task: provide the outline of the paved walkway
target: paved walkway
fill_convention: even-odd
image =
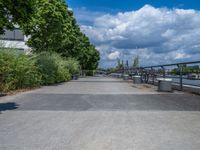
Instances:
[[[200,150],[200,96],[178,92],[172,93],[157,93],[156,88],[148,85],[135,86],[129,82],[124,82],[118,79],[92,77],[94,78],[86,78],[54,86],[44,87],[40,89],[11,96],[0,98],[0,149],[5,150],[170,150]]]

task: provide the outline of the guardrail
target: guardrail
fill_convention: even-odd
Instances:
[[[117,70],[117,72],[126,73],[132,75],[136,74],[142,76],[142,81],[145,83],[149,83],[154,84],[158,81],[155,80],[160,77],[165,78],[171,78],[173,79],[173,83],[177,85],[181,91],[182,89],[183,91],[183,86],[188,85],[186,86],[191,86],[200,87],[200,61],[194,61],[190,62],[185,62],[169,64],[157,65],[153,66],[149,66],[137,68],[124,68],[120,70]],[[197,68],[196,71],[192,71],[195,69],[188,69],[194,67],[195,64]]]
[[[200,86],[200,69],[198,69],[198,71],[194,72],[196,71],[184,71],[184,69],[186,69],[190,66],[186,66],[189,65],[200,64],[200,61],[195,61],[191,62],[186,62],[170,64],[160,65],[154,66],[150,66],[144,67],[141,69],[145,70],[149,69],[153,71],[151,72],[153,76],[158,75],[158,72],[154,72],[155,68],[160,68],[159,72],[162,72],[162,77],[164,78],[168,77],[174,79],[179,79],[179,83],[178,81],[174,81],[174,82],[179,84],[180,90],[182,90],[184,84],[187,85]],[[191,85],[189,82],[183,82],[184,79],[189,81],[190,80],[193,78],[189,78],[189,75],[195,73],[196,73],[197,78],[195,77],[198,81],[199,79],[199,84],[193,84],[191,81]],[[175,67],[176,65],[176,71],[174,72],[172,72],[172,68]],[[168,70],[167,71],[167,67],[172,67]]]

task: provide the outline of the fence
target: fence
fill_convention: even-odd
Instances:
[[[136,74],[142,76],[142,80],[145,84],[146,83],[156,84],[157,80],[156,79],[160,77],[165,78],[172,78],[173,80],[173,84],[177,85],[181,91],[185,85],[190,86],[200,87],[200,61],[194,61],[192,62],[188,62],[169,64],[161,65],[151,66],[136,68],[124,68],[120,70],[118,70],[115,72],[121,73],[125,73],[131,75],[131,76]]]

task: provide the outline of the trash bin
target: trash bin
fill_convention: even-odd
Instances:
[[[157,79],[158,81],[158,91],[163,92],[172,92],[172,79],[168,78],[159,78]]]
[[[128,80],[129,79],[129,75],[125,74],[124,76],[123,74],[123,80]]]
[[[78,80],[78,75],[73,75],[72,79],[74,80]]]
[[[142,80],[141,76],[133,76],[133,83],[136,84],[141,84]]]

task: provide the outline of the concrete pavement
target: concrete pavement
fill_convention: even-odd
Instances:
[[[44,87],[40,89],[11,96],[0,98],[0,149],[5,150],[162,150],[200,150],[200,96],[178,92],[172,93],[158,93],[155,87],[143,86],[133,86],[132,83],[123,81],[118,79],[106,78],[97,78],[86,78],[54,86]]]

